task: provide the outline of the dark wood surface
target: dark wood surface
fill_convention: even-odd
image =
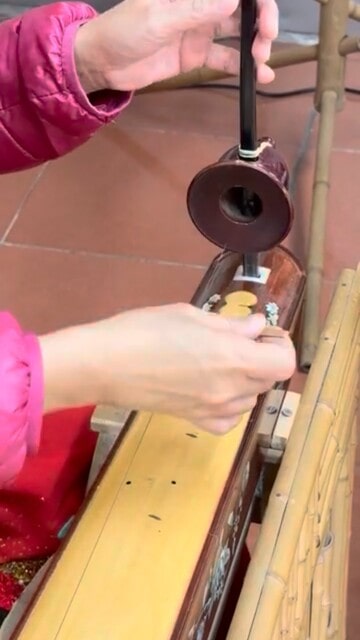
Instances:
[[[221,613],[218,609],[225,604],[219,592],[211,605],[211,592],[208,598],[204,597],[206,590],[218,588],[217,581],[222,580],[221,592],[225,587],[230,575],[235,570],[234,563],[240,559],[241,547],[244,543],[244,529],[261,471],[257,443],[257,420],[264,398],[260,398],[257,406],[251,415],[244,438],[242,442],[219,504],[209,533],[174,630],[171,640],[212,640],[216,638],[217,629],[221,621]],[[234,275],[241,263],[241,256],[228,252],[221,253],[211,264],[192,301],[197,306],[202,306],[214,293],[222,296],[214,308],[215,312],[221,309],[227,295],[236,291],[249,291],[257,296],[257,304],[252,311],[264,312],[267,302],[275,302],[279,308],[279,326],[294,333],[302,304],[305,281],[304,272],[299,264],[288,251],[279,247],[264,255],[261,261],[261,265],[270,269],[270,274],[266,284],[232,280]],[[249,480],[245,485],[242,481],[247,466],[249,466]],[[230,555],[224,568],[218,568],[226,555]],[[286,383],[278,386],[285,393],[288,385]],[[235,520],[236,526],[227,524]],[[281,404],[281,393],[277,398]]]

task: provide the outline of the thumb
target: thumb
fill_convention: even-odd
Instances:
[[[266,325],[266,317],[262,314],[252,314],[247,317],[239,319],[231,318],[229,319],[232,329],[238,333],[243,337],[249,338],[254,340],[260,336],[264,329]]]

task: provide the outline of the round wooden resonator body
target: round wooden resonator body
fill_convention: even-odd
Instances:
[[[259,253],[272,249],[285,239],[291,228],[293,217],[293,208],[288,192],[288,182],[289,176],[286,163],[271,139],[265,139],[259,142],[259,154],[257,159],[249,161],[240,158],[238,147],[233,147],[217,162],[203,169],[195,177],[188,188],[187,203],[190,216],[196,227],[207,239],[221,248],[239,253]]]

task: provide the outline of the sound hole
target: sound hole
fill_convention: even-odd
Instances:
[[[257,219],[262,214],[262,204],[261,200],[257,194],[251,192],[244,187],[238,186],[233,186],[221,195],[219,204],[222,211],[227,217],[236,222],[246,223],[250,223]]]

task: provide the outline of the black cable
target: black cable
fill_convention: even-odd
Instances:
[[[296,89],[280,92],[270,92],[261,90],[257,90],[256,93],[259,97],[271,98],[275,99],[280,98],[294,97],[314,93],[316,89],[315,87],[303,87],[305,88]],[[240,88],[238,84],[220,83],[200,83],[182,87],[178,87],[181,89],[199,89],[203,88],[214,89],[237,90]],[[345,87],[344,89],[347,93],[355,95],[360,95],[360,90],[352,87]]]
[[[241,23],[240,27],[241,31],[240,47],[241,51],[240,60],[239,106],[240,110],[240,140],[239,140],[241,148],[251,151],[255,151],[257,143],[256,120],[256,71],[255,62],[252,53],[253,42],[256,34],[256,23],[257,9],[256,0],[242,0],[241,7]]]
[[[239,139],[241,151],[255,151],[258,143],[257,134],[256,101],[256,67],[252,51],[253,43],[256,36],[257,26],[257,7],[256,0],[241,0],[240,46],[240,68],[239,97],[239,114],[240,134]],[[236,188],[238,209],[249,222],[254,219],[254,193],[245,188]],[[254,253],[245,253],[243,257],[243,275],[250,277],[258,277],[259,271],[258,255]]]

